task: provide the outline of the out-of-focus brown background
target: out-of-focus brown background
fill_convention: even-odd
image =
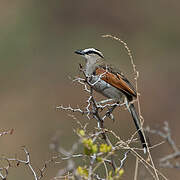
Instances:
[[[8,156],[13,156],[16,154],[22,158],[21,146],[25,144],[31,154],[33,165],[36,168],[41,167],[44,161],[50,158],[52,153],[49,149],[49,145],[54,134],[59,130],[60,136],[60,144],[66,148],[70,148],[72,143],[77,138],[72,132],[77,126],[76,122],[64,112],[55,110],[55,107],[60,104],[68,105],[70,103],[74,106],[83,104],[86,100],[86,96],[77,84],[75,87],[67,77],[78,75],[78,63],[84,62],[81,58],[74,54],[74,50],[79,48],[94,47],[100,49],[111,63],[115,64],[125,71],[128,77],[132,79],[132,68],[126,53],[123,48],[118,42],[108,39],[100,38],[104,34],[113,34],[128,42],[129,46],[133,51],[133,53],[137,67],[140,72],[139,87],[141,94],[141,102],[143,115],[145,119],[145,125],[158,128],[162,126],[164,121],[168,121],[177,144],[179,145],[179,110],[180,104],[179,91],[180,85],[179,81],[180,73],[179,69],[180,65],[180,25],[179,21],[180,13],[179,8],[180,2],[174,0],[170,1],[166,0],[138,1],[87,1],[81,0],[77,1],[71,0],[67,1],[53,0],[55,1],[39,0],[15,0],[13,1],[8,0],[4,1],[0,1],[0,79],[1,83],[0,96],[0,108],[1,130],[11,128],[15,128],[14,135],[1,137],[1,149],[0,154]],[[121,110],[119,117],[114,124],[109,121],[106,125],[118,132],[121,137],[128,138],[135,130],[134,125],[127,111]],[[9,179],[32,179],[31,173],[23,167],[10,170]],[[170,153],[170,149],[165,144],[152,151],[155,161],[163,155]],[[124,179],[133,179],[134,165],[135,159],[131,156],[132,163],[126,164],[125,169]],[[178,170],[161,169],[169,179],[176,179],[180,178]],[[62,167],[61,164],[48,168],[46,180],[56,175],[57,170]],[[152,144],[162,141],[157,137],[152,136],[151,140]],[[144,171],[141,171],[141,179],[146,179]],[[88,122],[88,120],[79,116],[82,123]]]

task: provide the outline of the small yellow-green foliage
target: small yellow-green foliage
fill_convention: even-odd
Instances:
[[[116,169],[115,172],[115,176],[116,174],[115,178],[118,179],[124,174],[124,169],[119,169],[121,170]]]
[[[90,155],[95,154],[98,152],[98,148],[96,144],[94,144],[91,138],[86,139],[88,138],[84,138],[83,141],[84,148],[84,152],[86,155]]]
[[[97,145],[95,144],[93,145],[92,146],[92,152],[93,154],[97,153],[98,149]]]
[[[121,177],[124,173],[124,169],[120,169],[119,173],[119,177]]]
[[[98,157],[96,158],[97,162],[102,162],[104,160],[100,157]]]
[[[77,131],[78,135],[82,137],[86,136],[85,135],[85,131],[82,129],[81,129]]]
[[[111,171],[108,172],[108,180],[120,179],[124,173],[124,169],[117,170],[116,168],[115,175],[116,176],[113,176],[113,172]]]
[[[112,173],[112,171],[109,171],[108,176],[108,180],[113,180]]]
[[[93,142],[91,138],[84,138],[83,140],[83,144],[86,146],[91,147],[93,144]]]
[[[110,152],[112,148],[110,148],[112,147],[106,144],[101,144],[99,150],[100,152],[105,153]]]
[[[87,177],[88,177],[88,170],[87,169],[80,166],[77,168],[77,172],[80,176]]]

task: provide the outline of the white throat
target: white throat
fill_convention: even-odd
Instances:
[[[85,72],[87,76],[91,76],[96,68],[96,62],[95,61],[93,62],[88,60],[86,61]]]
[[[85,56],[86,61],[85,72],[87,76],[91,76],[95,70],[97,65],[97,63],[101,58]]]

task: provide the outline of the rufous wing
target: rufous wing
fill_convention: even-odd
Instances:
[[[120,74],[116,73],[116,74],[109,72],[106,70],[102,68],[97,68],[96,71],[96,75],[102,75],[101,79],[113,86],[120,90],[125,92],[135,97],[137,96],[135,90],[132,88],[130,87],[132,86],[127,79],[126,79]]]

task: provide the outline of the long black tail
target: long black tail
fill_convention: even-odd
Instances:
[[[145,154],[147,149],[147,148],[144,135],[143,134],[141,129],[139,117],[138,116],[134,105],[130,103],[129,106],[129,110],[131,114],[133,119],[139,135],[141,141],[144,151]]]

